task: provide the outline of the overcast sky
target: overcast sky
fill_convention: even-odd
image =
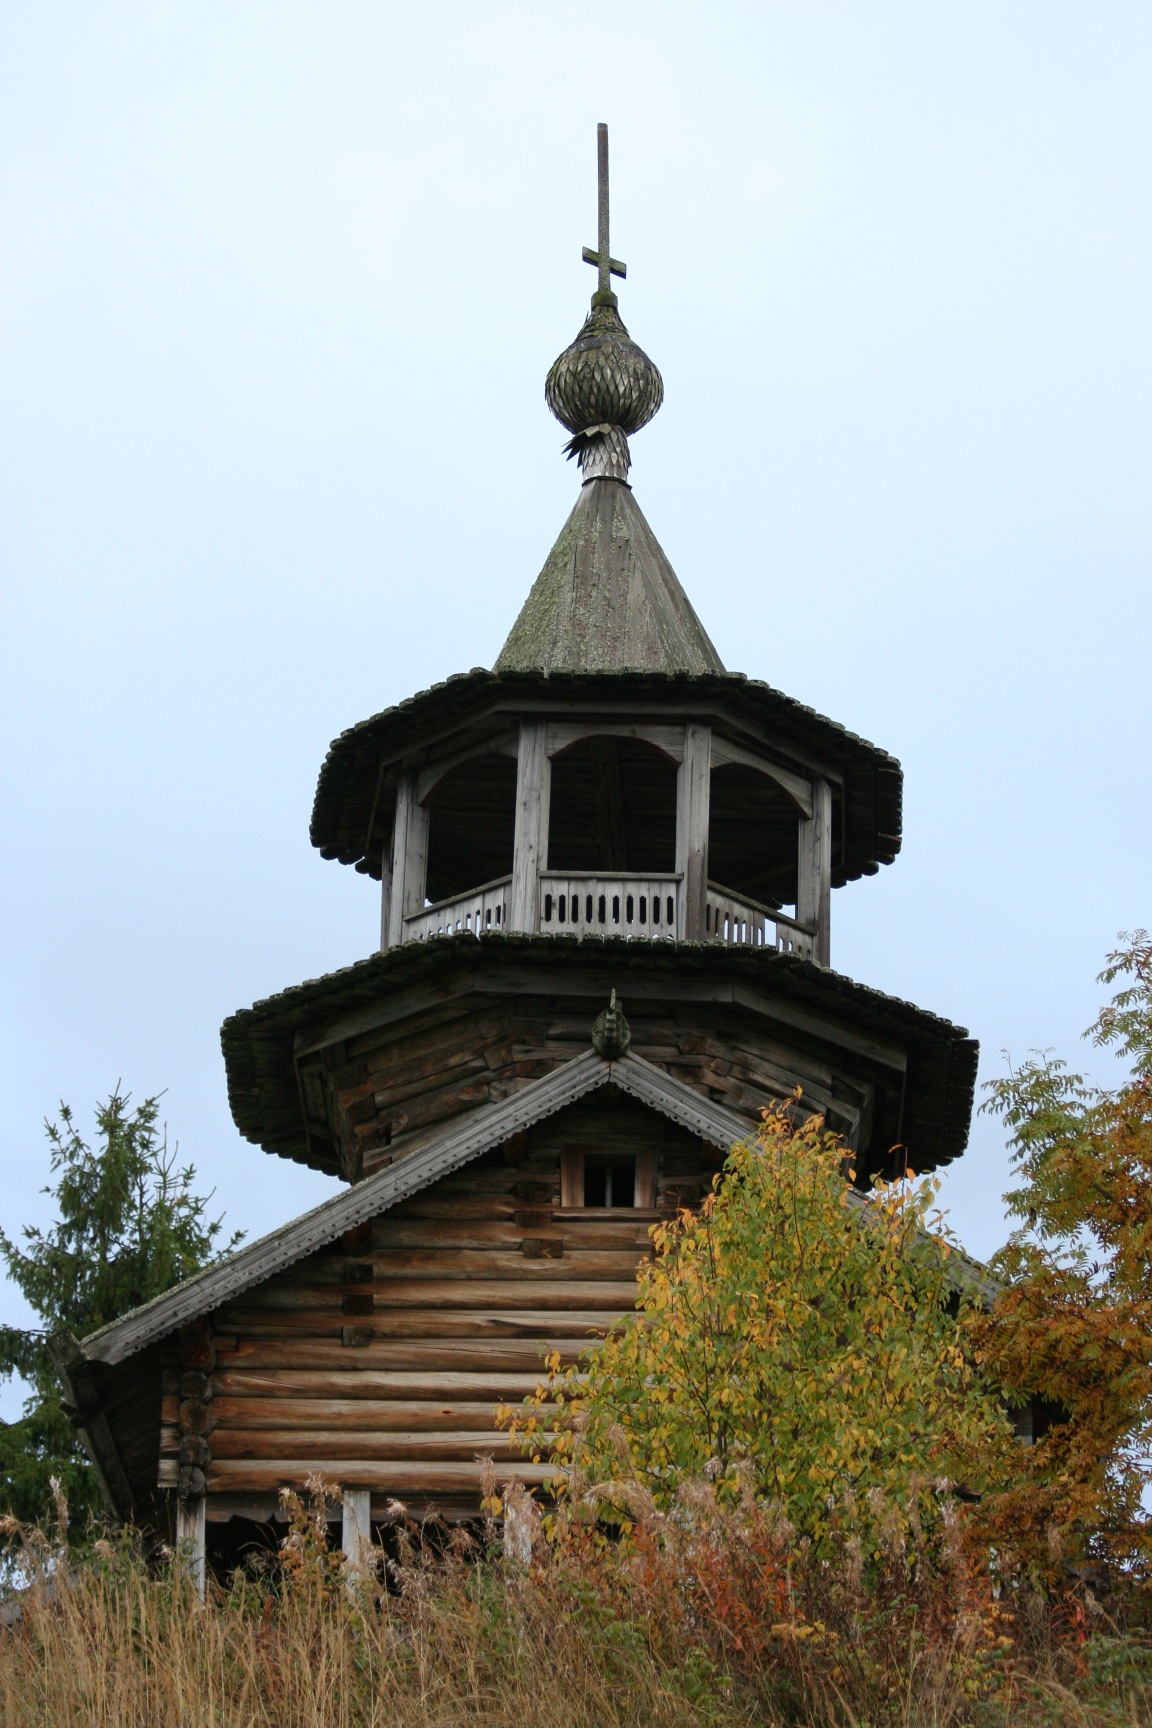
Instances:
[[[899,756],[905,767],[905,849],[894,866],[833,896],[832,957],[837,969],[965,1024],[981,1041],[983,1078],[1040,1045],[1107,1072],[1077,1037],[1096,1012],[1095,976],[1118,931],[1152,922],[1150,619],[1152,11],[1146,3],[774,3],[356,3],[352,0],[6,0],[0,8],[0,558],[4,575],[1,1223],[43,1217],[44,1119],[63,1097],[84,1114],[119,1081],[137,1097],[164,1090],[169,1129],[233,1223],[257,1235],[329,1192],[332,1184],[242,1143],[228,1115],[217,1028],[230,1010],[369,954],[379,929],[376,886],[313,852],[306,833],[317,769],[336,732],[454,671],[491,663],[573,500],[577,479],[542,400],[545,370],[580,327],[594,281],[579,252],[595,240],[595,122],[612,129],[613,251],[629,263],[620,309],[666,379],[665,409],[633,443],[633,487],[726,663],[791,693]],[[1002,1239],[1003,1132],[985,1117],[943,1194],[967,1246],[986,1254]]]

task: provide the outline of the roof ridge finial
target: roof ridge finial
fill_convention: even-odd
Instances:
[[[607,124],[597,124],[598,187],[598,249],[582,248],[582,259],[598,269],[598,287],[591,300],[591,310],[577,338],[552,365],[546,381],[546,400],[552,413],[574,435],[565,450],[578,457],[585,485],[595,479],[611,479],[626,483],[630,465],[628,436],[651,420],[663,401],[663,383],[657,367],[633,341],[619,316],[617,296],[611,287],[611,276],[626,277],[626,264],[611,257],[609,227],[609,165]]]
[[[597,124],[598,206],[598,248],[595,252],[586,246],[582,248],[582,261],[598,268],[598,288],[592,298],[592,306],[618,307],[618,299],[611,287],[610,277],[614,275],[622,279],[627,277],[627,264],[611,257],[609,233],[610,227],[609,200],[609,152],[607,123]]]

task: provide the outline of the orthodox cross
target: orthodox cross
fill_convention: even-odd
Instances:
[[[598,295],[611,295],[610,275],[626,278],[626,264],[611,257],[609,241],[609,193],[608,130],[605,122],[597,125],[598,163],[598,248],[595,252],[585,246],[582,250],[583,261],[599,268]],[[613,294],[609,304],[615,305],[615,298]]]

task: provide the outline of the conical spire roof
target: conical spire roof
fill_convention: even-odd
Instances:
[[[654,417],[664,397],[658,368],[632,340],[620,317],[610,278],[626,276],[626,265],[610,256],[607,127],[598,126],[598,251],[584,250],[584,260],[598,268],[598,288],[583,328],[547,373],[545,396],[551,412],[574,434],[566,450],[578,458],[583,477],[582,491],[496,661],[494,671],[723,673],[725,668],[630,490],[628,437]]]
[[[598,478],[587,480],[495,663],[496,672],[537,670],[614,672],[624,670],[702,673],[724,672],[723,664],[628,485],[618,479]]]

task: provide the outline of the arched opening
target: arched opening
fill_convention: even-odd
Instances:
[[[456,766],[440,780],[426,801],[430,814],[425,898],[434,904],[511,874],[513,859],[517,766],[514,758],[500,754],[479,756]]]
[[[552,769],[548,853],[549,870],[591,873],[671,873],[675,870],[677,764],[655,746],[638,739],[595,736],[578,741],[553,758]]]
[[[711,773],[708,874],[711,880],[735,894],[771,908],[795,906],[797,893],[799,810],[780,784],[752,767],[737,763],[717,766]]]

